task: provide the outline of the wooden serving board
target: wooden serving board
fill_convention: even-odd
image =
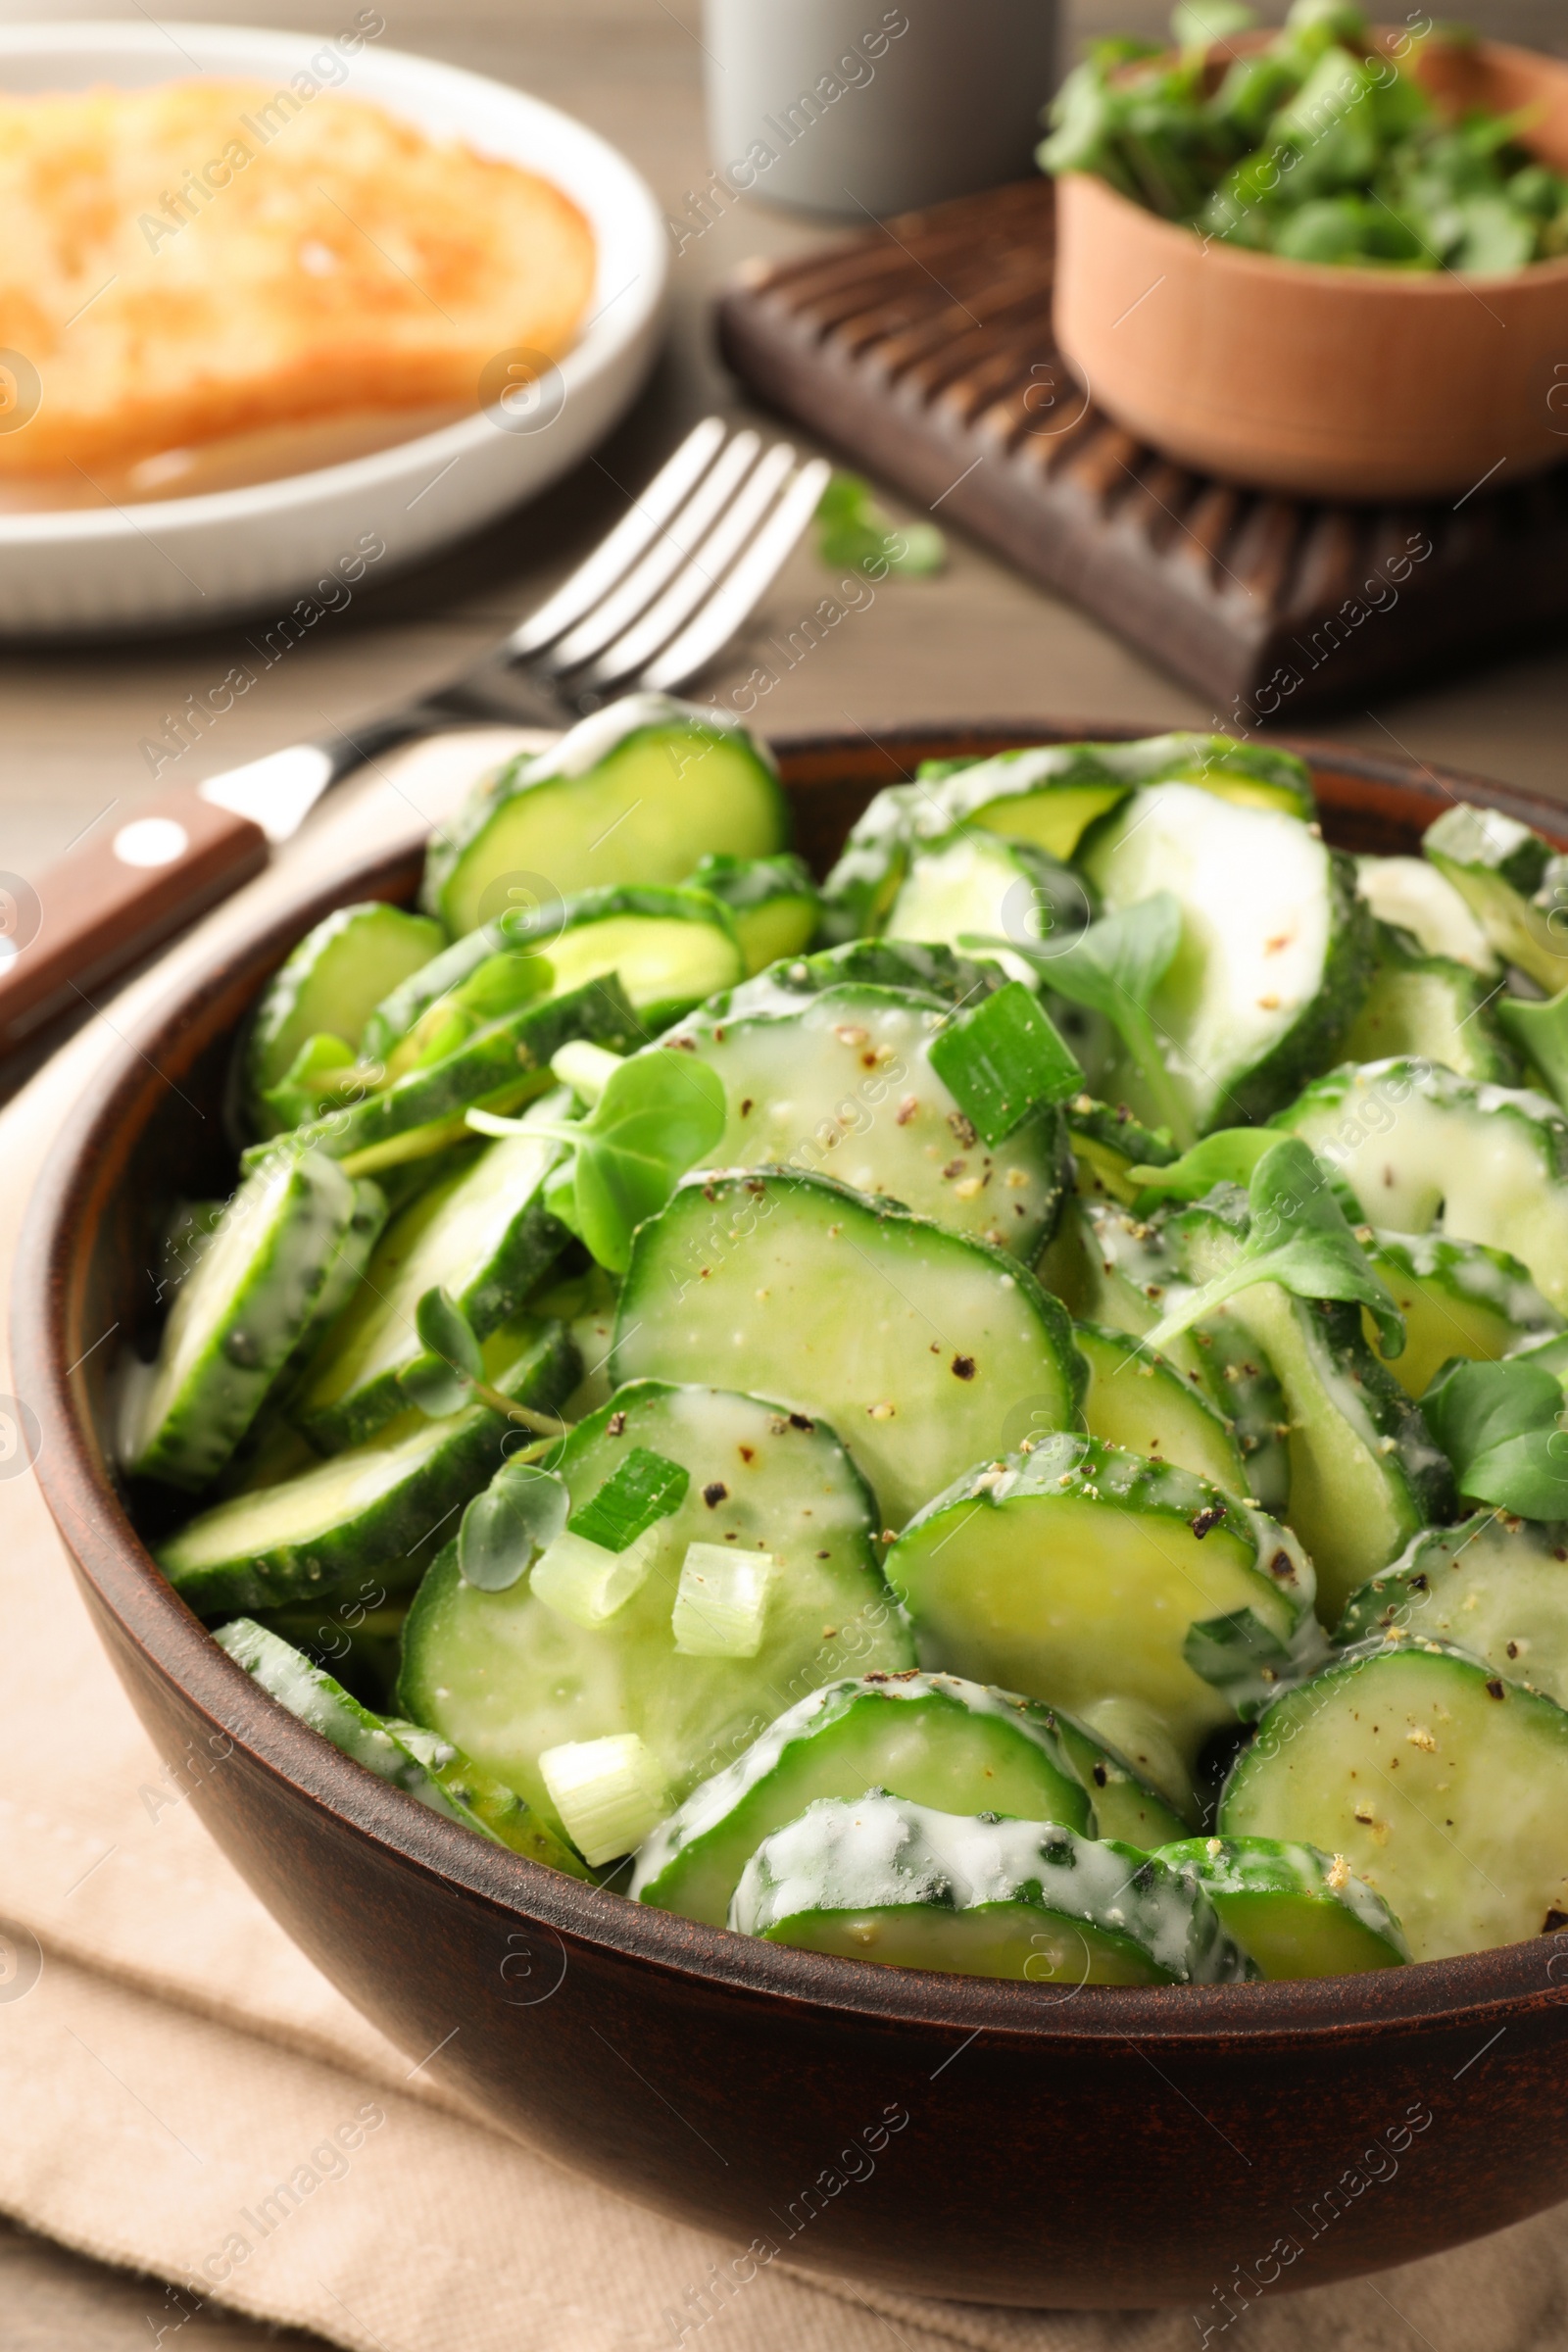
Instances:
[[[1077,386],[1053,341],[1054,207],[1049,181],[1018,182],[898,219],[798,261],[748,264],[718,302],[719,347],[732,369],[765,402],[806,423],[848,457],[976,536],[1050,588],[1072,598],[1166,667],[1212,697],[1221,726],[1293,721],[1388,684],[1536,638],[1568,615],[1568,466],[1517,486],[1486,485],[1454,505],[1348,506],[1251,492],[1195,474],[1117,427]]]

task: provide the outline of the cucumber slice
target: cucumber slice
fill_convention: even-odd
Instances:
[[[1497,810],[1459,804],[1445,812],[1423,836],[1423,854],[1462,897],[1496,954],[1532,978],[1550,995],[1561,989],[1568,974],[1568,928],[1554,906],[1541,906],[1534,897],[1546,880],[1552,855],[1548,844],[1527,826]]]
[[[1494,1361],[1533,1339],[1560,1332],[1564,1320],[1537,1289],[1524,1265],[1506,1251],[1429,1233],[1422,1236],[1374,1231],[1363,1243],[1369,1260],[1389,1289],[1405,1321],[1406,1346],[1399,1357],[1387,1359],[1390,1372],[1411,1396],[1420,1397],[1442,1365],[1455,1355]],[[1370,1345],[1380,1353],[1375,1324],[1366,1315],[1363,1329]]]
[[[597,978],[615,972],[628,1000],[650,1031],[658,1030],[707,998],[739,982],[748,969],[735,924],[718,899],[699,887],[616,887],[578,892],[554,910],[546,908],[530,923],[514,919],[504,925],[507,952],[545,956],[555,975],[553,995],[560,996]]]
[[[1475,1242],[1514,1254],[1552,1306],[1568,1313],[1568,1116],[1541,1094],[1483,1085],[1419,1060],[1395,1060],[1337,1069],[1310,1086],[1274,1123],[1301,1136],[1348,1186],[1371,1223],[1410,1235],[1440,1227],[1448,1239]]]
[[[1200,1838],[1163,1847],[1156,1857],[1172,1868],[1195,1873],[1228,1934],[1248,1954],[1265,1981],[1315,1979],[1401,1965],[1410,1959],[1402,1929],[1383,1899],[1350,1872],[1343,1857],[1332,1857],[1311,1846],[1254,1838]]]
[[[421,903],[457,937],[521,904],[550,904],[558,896],[602,885],[681,882],[704,853],[764,858],[789,846],[789,815],[772,763],[761,744],[712,707],[688,705],[660,695],[633,695],[582,720],[547,752],[503,765],[479,787],[447,835],[435,837],[428,852]]]
[[[613,974],[589,982],[562,996],[538,1000],[484,1026],[442,1060],[411,1071],[358,1103],[304,1126],[286,1141],[253,1147],[241,1164],[258,1166],[269,1153],[314,1149],[344,1164],[350,1174],[362,1175],[433,1153],[468,1137],[464,1115],[470,1106],[508,1113],[551,1086],[550,1057],[572,1038],[584,1038],[620,1053],[641,1036],[640,1025]]]
[[[639,1381],[572,1434],[558,1460],[574,1510],[591,1499],[634,1446],[643,1446],[691,1472],[680,1509],[659,1523],[653,1565],[639,1589],[610,1620],[591,1631],[544,1604],[525,1576],[503,1592],[480,1591],[461,1578],[455,1544],[444,1551],[419,1590],[406,1629],[399,1702],[410,1715],[454,1740],[557,1824],[539,1765],[540,1755],[562,1745],[635,1734],[660,1761],[674,1801],[744,1751],[785,1704],[853,1668],[900,1669],[912,1663],[911,1638],[875,1566],[875,1511],[863,1482],[831,1433],[756,1396]],[[676,1649],[671,1618],[682,1560],[693,1540],[768,1552],[777,1563],[760,1651],[752,1659],[683,1655]]]
[[[263,993],[244,1043],[242,1090],[247,1114],[259,1136],[277,1132],[281,1123],[263,1098],[285,1077],[306,1040],[321,1032],[355,1043],[374,1006],[392,990],[442,951],[447,939],[439,922],[376,901],[337,909],[314,927],[295,948]]]
[[[1062,1753],[1080,1780],[1094,1809],[1099,1837],[1132,1845],[1147,1852],[1185,1836],[1188,1825],[1124,1753],[1057,1706],[1047,1710],[1055,1729]]]
[[[1210,1732],[1258,1710],[1280,1677],[1322,1655],[1322,1642],[1312,1618],[1313,1571],[1296,1539],[1250,1506],[1188,1472],[1065,1434],[959,1479],[911,1521],[887,1556],[886,1577],[914,1621],[920,1655],[968,1677],[1062,1705],[1116,1739],[1104,1702],[1118,1701],[1124,1726],[1142,1722],[1162,1735],[1173,1759],[1166,1765],[1152,1748],[1148,1777],[1186,1813],[1200,1749]],[[1227,1647],[1239,1662],[1224,1690],[1207,1677]]]
[[[521,1798],[489,1776],[454,1747],[416,1726],[382,1717],[363,1705],[335,1679],[274,1632],[242,1617],[220,1629],[214,1639],[280,1705],[357,1763],[437,1812],[516,1852],[580,1879],[591,1876],[580,1860],[535,1816]]]
[[[1264,1353],[1284,1392],[1289,1425],[1290,1480],[1289,1523],[1304,1543],[1316,1569],[1319,1610],[1329,1625],[1336,1621],[1349,1592],[1399,1554],[1414,1532],[1452,1506],[1452,1474],[1410,1398],[1371,1351],[1361,1334],[1361,1309],[1352,1303],[1301,1300],[1270,1283],[1258,1283],[1227,1301],[1232,1317]],[[1240,1247],[1239,1226],[1221,1205],[1219,1194],[1170,1219],[1167,1236],[1189,1279],[1203,1284],[1233,1265]],[[1246,1217],[1238,1188],[1219,1188],[1233,1197],[1238,1219]]]
[[[1032,1258],[1056,1219],[1067,1182],[1066,1128],[1058,1111],[1042,1105],[993,1150],[987,1148],[931,1063],[931,1048],[949,1015],[940,999],[856,983],[828,988],[783,1014],[709,1017],[684,1025],[653,1052],[672,1046],[692,1051],[717,1070],[725,1089],[729,1122],[712,1155],[715,1165],[730,1168],[774,1165],[829,1173],[863,1193],[888,1197],[956,1232],[973,1235],[1025,1259]]]
[[[354,1235],[365,1200],[346,1173],[318,1152],[265,1163],[235,1194],[170,1313],[156,1364],[134,1379],[127,1394],[122,1457],[126,1470],[191,1491],[202,1489],[223,1468],[312,1323],[340,1252]]]
[[[947,947],[906,941],[853,940],[831,949],[778,963],[705,1006],[705,1015],[713,1018],[799,1011],[803,1001],[828,988],[850,985],[904,989],[933,997],[952,1006],[970,1005],[1004,985],[1004,976],[994,962],[957,956]]]
[[[1120,1844],[1081,1838],[1065,1827],[984,1817],[966,1819],[876,1791],[853,1802],[824,1797],[765,1840],[748,1864],[733,1901],[729,1924],[739,1932],[803,1948],[900,1967],[1042,1983],[1141,1984],[1235,1982],[1250,1975],[1249,1963],[1222,1928],[1197,1878]]]
[[[1307,765],[1296,755],[1219,735],[1175,733],[1124,742],[1051,746],[1004,753],[954,771],[938,790],[955,822],[972,822],[1038,843],[1062,858],[1070,858],[1082,839],[1083,824],[1102,812],[1097,808],[1079,822],[1069,796],[1079,795],[1079,808],[1087,809],[1097,787],[1112,781],[1122,789],[1168,781],[1184,783],[1239,806],[1283,812],[1311,823],[1318,814]]]
[[[1097,829],[1083,856],[1085,869],[1112,913],[1167,889],[1182,906],[1182,938],[1175,959],[1152,998],[1151,1010],[1171,1072],[1200,1131],[1266,1118],[1310,1075],[1331,1060],[1358,1009],[1372,972],[1372,920],[1355,892],[1353,866],[1296,817],[1274,809],[1236,806],[1187,784],[1161,784],[1140,791]],[[1099,1089],[1147,1117],[1155,1112],[1135,1065],[1118,1059],[1114,1078]]]
[[[960,826],[975,826],[1036,846],[1057,860],[1071,859],[1091,826],[1116,808],[1136,786],[1171,778],[1243,806],[1281,811],[1310,822],[1316,813],[1308,769],[1298,757],[1225,738],[1178,734],[1121,743],[1026,747],[977,760],[924,763],[914,784],[887,788],[876,796],[856,825],[823,889],[828,924],[838,939],[878,931],[897,896],[917,844],[933,841]]]
[[[1491,1005],[1501,984],[1484,978],[1464,962],[1422,953],[1413,939],[1379,923],[1376,936],[1377,963],[1367,995],[1342,1045],[1346,1061],[1364,1062],[1396,1056],[1418,1056],[1440,1062],[1462,1075],[1506,1085],[1518,1083],[1521,1063]]]
[[[974,826],[948,834],[915,851],[887,917],[882,936],[957,946],[967,934],[1012,938],[1024,946],[1042,950],[1072,935],[1092,920],[1096,910],[1085,884],[1072,870],[1030,842],[1011,841]],[[1004,971],[1033,988],[1039,984],[1039,971],[1025,957],[997,949],[994,956]]]
[[[1483,1510],[1456,1527],[1423,1531],[1397,1560],[1351,1595],[1335,1638],[1344,1645],[1389,1634],[1446,1641],[1479,1655],[1511,1680],[1568,1705],[1568,1528]]]
[[[953,1815],[994,1812],[1033,1822],[1057,1822],[1092,1836],[1096,1819],[1084,1788],[1064,1757],[1051,1712],[1033,1702],[952,1677],[909,1672],[845,1680],[816,1690],[786,1712],[732,1765],[697,1788],[641,1847],[628,1893],[649,1904],[721,1927],[745,1865],[763,1839],[822,1797],[857,1798],[875,1787]]]
[[[1135,1120],[1125,1103],[1113,1107],[1084,1093],[1064,1103],[1074,1160],[1077,1190],[1090,1199],[1106,1199],[1129,1206],[1143,1188],[1131,1175],[1131,1169],[1163,1166],[1176,1158],[1176,1147],[1167,1127],[1152,1131]],[[1053,999],[1050,1005],[1053,1020],[1082,1061],[1084,1049],[1073,1021],[1058,1019],[1057,1006],[1066,1015],[1082,1010]]]
[[[764,1168],[752,1174],[685,1177],[664,1210],[639,1227],[618,1306],[612,1378],[685,1379],[718,1371],[828,1419],[874,1489],[885,1528],[897,1528],[933,1493],[969,1465],[1002,1449],[1014,1421],[1019,1432],[1071,1425],[1084,1378],[1065,1312],[1015,1260],[984,1244],[822,1178]]]
[[[691,886],[710,894],[724,906],[736,929],[749,976],[776,961],[804,953],[815,934],[821,911],[821,896],[804,860],[789,852],[771,858],[740,858],[724,854],[704,856],[688,879]]]
[[[490,1143],[472,1161],[416,1198],[387,1229],[369,1261],[365,1282],[309,1367],[291,1410],[314,1444],[324,1452],[361,1442],[405,1407],[399,1375],[423,1352],[415,1326],[416,1308],[427,1291],[440,1285],[455,1299],[481,1340],[514,1314],[569,1240],[565,1228],[543,1207],[543,1192],[564,1149],[550,1138],[521,1133]],[[533,1116],[561,1118],[569,1102],[564,1089],[544,1098]]]
[[[1192,1286],[1184,1281],[1168,1245],[1165,1220],[1144,1221],[1108,1202],[1081,1199],[1068,1201],[1057,1234],[1036,1266],[1042,1282],[1063,1298],[1072,1315],[1141,1339]],[[1164,1356],[1189,1387],[1204,1397],[1230,1426],[1243,1458],[1246,1494],[1278,1518],[1285,1515],[1290,1482],[1289,1424],[1285,1394],[1263,1348],[1235,1316],[1233,1300],[1173,1340]]]
[[[1106,1445],[1185,1468],[1234,1495],[1249,1493],[1247,1474],[1231,1426],[1166,1357],[1139,1348],[1125,1332],[1095,1323],[1075,1322],[1074,1341],[1091,1371],[1082,1410],[1089,1434]]]
[[[1459,962],[1488,980],[1498,977],[1500,961],[1463,896],[1431,862],[1419,858],[1363,856],[1356,858],[1357,888],[1379,921],[1405,931],[1415,939],[1424,955]]]
[[[1532,1003],[1514,996],[1501,996],[1496,1006],[1497,1020],[1504,1034],[1560,1105],[1568,1104],[1568,987],[1552,998]]]
[[[488,1484],[514,1425],[489,1406],[475,1405],[436,1420],[412,1411],[387,1424],[375,1437],[292,1479],[220,1502],[154,1548],[154,1556],[173,1587],[199,1615],[268,1609],[299,1599],[318,1600],[372,1573],[391,1592],[415,1584],[463,1503]],[[575,1355],[565,1331],[559,1325],[539,1336],[497,1385],[515,1400],[542,1412],[555,1410],[575,1377]]]
[[[1441,1643],[1407,1642],[1359,1649],[1278,1700],[1234,1767],[1221,1800],[1217,1828],[1224,1837],[1263,1837],[1310,1843],[1339,1856],[1390,1905],[1417,1961],[1494,1947],[1554,1930],[1568,1911],[1568,1713],[1551,1700],[1501,1678],[1488,1664]]]

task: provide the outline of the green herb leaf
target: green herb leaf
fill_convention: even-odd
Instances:
[[[1249,1186],[1250,1224],[1239,1260],[1230,1270],[1195,1291],[1149,1333],[1143,1345],[1156,1350],[1232,1296],[1260,1282],[1271,1282],[1303,1298],[1356,1301],[1366,1307],[1377,1323],[1383,1356],[1394,1357],[1404,1349],[1404,1324],[1392,1296],[1370,1266],[1334,1195],[1328,1174],[1305,1144],[1296,1137],[1277,1137],[1257,1161]]]
[[[566,1521],[570,1498],[565,1485],[557,1475],[531,1464],[510,1460],[496,1474],[488,1488],[469,1502],[463,1515],[458,1541],[458,1565],[463,1580],[479,1590],[500,1592],[516,1583],[542,1549],[560,1534]]]
[[[1166,1200],[1200,1200],[1220,1182],[1247,1187],[1258,1162],[1277,1140],[1276,1133],[1263,1127],[1217,1130],[1171,1163],[1155,1166],[1131,1166],[1128,1179],[1140,1187],[1134,1206],[1140,1216]]]
[[[568,1132],[576,1147],[574,1206],[577,1230],[597,1262],[615,1274],[627,1270],[634,1228],[665,1205],[680,1176],[716,1147],[727,1123],[723,1084],[710,1064],[675,1049],[662,1049],[633,1056],[612,1074],[600,1099],[581,1126]]]
[[[1054,992],[1107,1017],[1145,1080],[1160,1123],[1167,1125],[1184,1151],[1197,1142],[1193,1119],[1167,1069],[1150,1007],[1154,992],[1177,952],[1181,936],[1181,912],[1175,895],[1161,891],[1135,906],[1098,920],[1057,948],[1037,951],[1013,941],[992,940],[990,946],[1005,946],[1037,965]]]
[[[593,1496],[569,1517],[568,1532],[612,1553],[621,1553],[660,1519],[674,1514],[684,1500],[690,1485],[689,1470],[651,1449],[636,1446]]]
[[[1568,1433],[1559,1424],[1565,1405],[1562,1386],[1548,1370],[1517,1359],[1498,1363],[1456,1360],[1440,1370],[1419,1404],[1432,1437],[1453,1465],[1460,1494],[1536,1520],[1568,1520]]]
[[[1083,1069],[1029,988],[1013,980],[938,1032],[929,1049],[930,1063],[988,1147],[1000,1146],[1039,1104],[1057,1102],[1083,1090]]]
[[[466,1316],[444,1289],[436,1286],[421,1296],[416,1311],[416,1328],[424,1353],[399,1375],[399,1385],[406,1396],[429,1416],[437,1417],[460,1410],[469,1399],[472,1383],[480,1378],[483,1370],[479,1345]]]
[[[816,507],[819,560],[831,567],[858,570],[877,581],[891,572],[909,577],[926,575],[940,569],[946,561],[946,542],[939,527],[925,522],[899,526],[875,504],[868,484],[858,475],[840,471],[831,476]]]

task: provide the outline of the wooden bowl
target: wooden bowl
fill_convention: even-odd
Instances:
[[[408,858],[365,864],[241,936],[116,1049],[47,1163],[18,1259],[16,1380],[44,1431],[37,1472],[102,1638],[160,1753],[172,1759],[221,1727],[234,1750],[193,1798],[225,1852],[307,1954],[393,2040],[522,2140],[628,2197],[734,2240],[736,2284],[775,2257],[903,2289],[996,2303],[1083,2307],[1188,2304],[1218,2329],[1217,2286],[1240,2277],[1248,2298],[1402,2263],[1512,2223],[1568,2194],[1568,1936],[1341,1981],[1204,1988],[1081,1989],[908,1973],[776,1947],[638,1906],[489,1845],[367,1774],[283,1711],[223,1654],[157,1572],[128,1520],[105,1457],[104,1330],[145,1319],[150,1217],[172,1184],[201,1197],[229,1181],[217,1140],[222,1068],[236,1023],[296,937],[332,906],[376,893],[409,898],[417,876]],[[1330,837],[1353,849],[1408,850],[1453,791],[1509,809],[1566,842],[1562,813],[1485,783],[1321,750],[1312,759]],[[916,760],[1068,733],[1021,726],[783,746],[803,849],[820,863],[875,788],[909,774]]]
[[[1059,180],[1054,329],[1061,349],[1100,404],[1124,426],[1189,466],[1253,487],[1331,498],[1457,497],[1489,480],[1502,484],[1568,460],[1568,259],[1540,263],[1510,276],[1427,273],[1303,264],[1205,239],[1136,205],[1096,176],[1072,173]],[[1533,105],[1544,111],[1525,143],[1554,168],[1568,171],[1568,63],[1486,41],[1471,47],[1428,46],[1418,77],[1446,98],[1502,112]]]

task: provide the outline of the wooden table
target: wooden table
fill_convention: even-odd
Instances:
[[[440,680],[531,606],[610,522],[684,427],[706,410],[741,408],[711,352],[706,321],[711,291],[747,254],[790,252],[834,232],[745,198],[672,262],[669,350],[633,415],[603,449],[547,497],[448,557],[366,594],[266,674],[211,734],[203,773],[368,715],[388,699]],[[749,636],[704,686],[720,697],[763,657],[780,675],[759,715],[768,729],[878,727],[918,719],[983,715],[1208,725],[1208,708],[1078,612],[1019,579],[979,549],[954,539],[947,570],[934,581],[890,583],[791,668],[775,650],[823,593],[823,576],[808,547],[786,567]],[[381,0],[390,43],[512,80],[582,118],[628,153],[672,215],[706,176],[699,0]],[[242,655],[241,631],[0,655],[0,866],[34,872],[112,805],[127,816],[155,782],[141,744]],[[1568,800],[1568,650],[1554,648],[1346,712],[1336,730],[1353,741],[1492,773]],[[0,2227],[0,2300],[7,2352],[98,2352],[147,2341],[159,2291]],[[344,19],[336,0],[197,0],[168,13],[211,22],[224,17],[328,33]],[[1482,31],[1560,50],[1565,44],[1560,0],[1473,0],[1463,13]],[[1163,0],[1070,0],[1074,32],[1163,29]],[[179,2331],[180,2352],[232,2352],[283,2339],[208,2311]],[[147,15],[128,0],[96,0],[78,13]]]

